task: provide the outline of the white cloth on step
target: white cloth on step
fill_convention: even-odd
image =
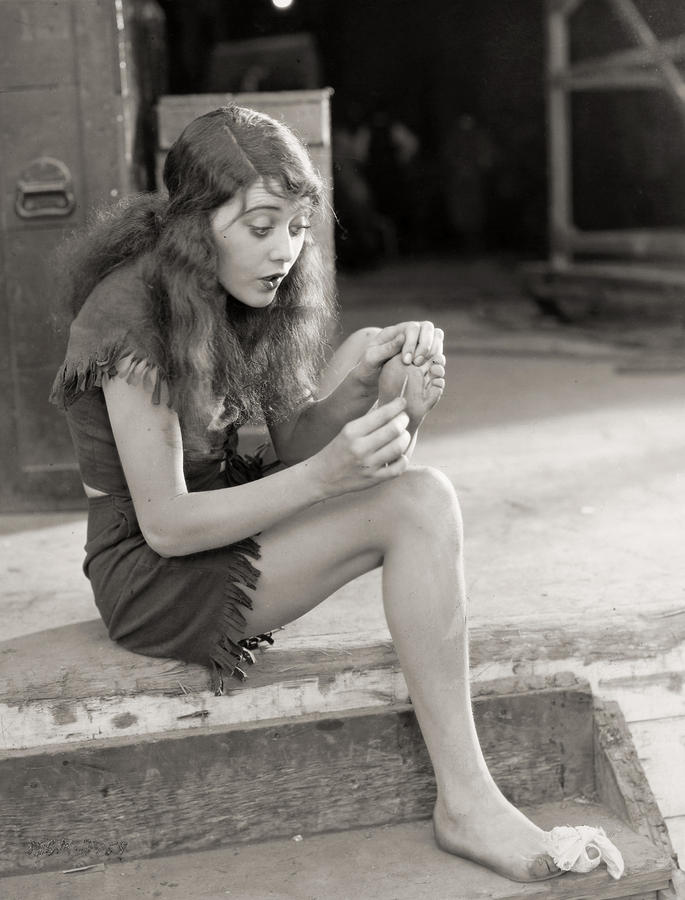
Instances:
[[[605,862],[609,873],[615,879],[620,878],[624,871],[624,862],[619,850],[609,839],[602,827],[578,826],[556,826],[548,834],[548,851],[557,866],[564,871],[587,873],[598,867],[601,862]]]

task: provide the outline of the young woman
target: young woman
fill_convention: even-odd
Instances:
[[[169,197],[142,196],[104,218],[71,250],[68,298],[73,319],[65,363],[54,384],[53,400],[66,409],[89,502],[85,570],[111,637],[132,651],[207,664],[217,693],[228,675],[243,677],[251,640],[271,640],[268,631],[298,618],[356,576],[382,565],[384,610],[438,781],[434,829],[439,846],[519,881],[535,881],[559,872],[548,852],[547,835],[504,799],[486,768],[471,715],[460,514],[452,484],[436,470],[409,466],[420,424],[444,389],[443,333],[429,322],[407,322],[353,333],[323,367],[324,330],[330,311],[330,290],[309,228],[323,206],[322,184],[302,146],[287,128],[262,114],[231,106],[192,121],[169,152],[163,176]],[[282,467],[267,469],[259,457],[240,457],[236,437],[242,423],[264,417]]]

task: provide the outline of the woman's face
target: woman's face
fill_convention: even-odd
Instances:
[[[279,285],[297,259],[302,249],[306,231],[310,226],[310,208],[305,201],[293,200],[271,193],[260,180],[240,195],[213,211],[211,218],[212,233],[218,250],[218,280],[228,293],[247,306],[257,308],[268,307],[274,299]]]

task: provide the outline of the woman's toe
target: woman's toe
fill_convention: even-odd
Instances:
[[[530,866],[530,875],[535,878],[544,878],[556,875],[562,874],[562,870],[557,866],[549,855],[546,854],[536,858]]]

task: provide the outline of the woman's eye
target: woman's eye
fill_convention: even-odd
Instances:
[[[291,226],[291,234],[296,236],[304,232],[312,226],[307,223],[299,223],[299,224]]]
[[[250,229],[253,234],[258,237],[264,237],[272,230],[272,226],[250,226]]]

